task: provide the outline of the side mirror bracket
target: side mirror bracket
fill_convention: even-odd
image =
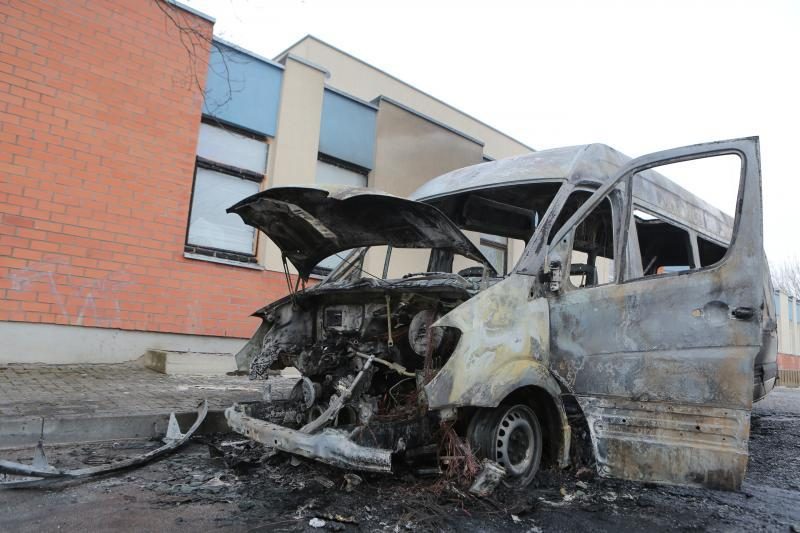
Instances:
[[[549,267],[549,278],[548,283],[549,287],[549,291],[555,293],[560,291],[562,282],[562,265],[561,261],[555,260],[550,262]]]

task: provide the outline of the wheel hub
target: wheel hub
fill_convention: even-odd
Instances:
[[[534,431],[528,418],[524,413],[517,409],[511,409],[503,418],[497,428],[495,460],[506,468],[509,474],[513,476],[522,475],[530,466],[534,458]]]

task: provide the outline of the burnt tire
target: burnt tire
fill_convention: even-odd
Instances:
[[[503,466],[507,473],[503,481],[506,486],[513,488],[523,488],[531,483],[539,469],[542,453],[542,433],[540,424],[536,415],[528,406],[521,404],[502,405],[492,409],[482,409],[475,413],[468,426],[467,435],[470,444],[479,457],[492,460]]]

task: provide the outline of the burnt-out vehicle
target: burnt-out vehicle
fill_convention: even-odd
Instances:
[[[299,275],[290,295],[255,312],[263,323],[236,357],[240,369],[266,379],[291,366],[303,376],[280,401],[231,406],[225,414],[233,430],[280,450],[346,468],[380,472],[437,457],[445,432],[456,432],[478,454],[504,466],[507,484],[524,488],[543,464],[569,465],[573,423],[587,429],[599,475],[636,480],[737,489],[747,466],[751,405],[774,387],[776,372],[776,329],[769,277],[762,242],[762,210],[758,138],[745,138],[673,149],[633,159],[601,144],[547,150],[461,169],[429,181],[407,200],[366,189],[279,186],[252,196],[228,209],[269,236],[282,251],[286,268],[291,263]],[[738,197],[733,218],[656,172],[653,167],[718,156],[739,156]],[[519,254],[511,270],[489,256],[478,234],[516,244]],[[321,282],[307,288],[303,282],[324,258],[341,255],[341,263]]]

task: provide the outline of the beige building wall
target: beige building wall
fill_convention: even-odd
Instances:
[[[324,89],[327,85],[364,100],[376,100],[378,107],[374,167],[368,177],[368,185],[404,198],[428,180],[452,170],[482,162],[484,157],[501,158],[533,151],[529,147],[435,98],[309,35],[277,58],[285,67],[275,136],[270,146],[266,187],[286,185],[313,185],[316,177]],[[428,253],[416,250],[394,250],[389,277],[426,269]],[[265,235],[259,235],[258,260],[266,269],[281,272],[283,268],[278,248]],[[380,275],[383,269],[386,248],[377,248],[368,255],[365,267],[371,274]],[[509,242],[507,262],[509,270],[523,252],[524,242]],[[453,266],[456,270],[470,265],[465,259]],[[479,234],[469,236],[478,245]]]
[[[779,353],[794,355],[800,355],[800,319],[796,316],[798,309],[795,300],[791,298],[785,293],[779,291],[778,296],[779,307],[776,310],[778,314],[778,349]],[[794,306],[790,319],[789,307]]]
[[[319,138],[325,78],[326,72],[322,69],[308,64],[289,55],[284,60],[284,71],[276,135],[270,147],[266,187],[293,185],[313,185],[315,181],[319,146]],[[283,271],[279,248],[270,240],[260,233],[258,254],[267,269],[275,271]],[[296,272],[290,264],[290,271]]]
[[[375,169],[370,173],[368,185],[399,196],[405,197],[432,178],[454,169],[482,162],[483,146],[478,142],[387,99],[380,99],[378,105],[376,128]],[[390,277],[412,272],[424,271],[427,265],[428,250],[393,250],[389,273]],[[381,247],[370,251],[365,262],[365,270],[377,276],[383,271],[385,248]]]
[[[288,54],[295,54],[317,64],[322,65],[330,72],[329,85],[365,100],[370,101],[379,96],[384,95],[480,140],[485,143],[484,154],[492,158],[498,159],[531,152],[532,148],[506,135],[492,127],[392,76],[310,35],[305,37],[277,57],[278,61]]]

